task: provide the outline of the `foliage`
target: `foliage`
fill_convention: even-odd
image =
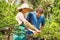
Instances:
[[[17,12],[16,9],[17,6],[16,5],[12,5],[8,4],[3,0],[1,1],[0,2],[0,27],[14,27],[16,23],[15,16]]]
[[[42,38],[46,38],[48,40],[52,40],[56,38],[56,40],[60,40],[59,36],[60,38],[60,33],[59,29],[60,31],[59,27],[60,28],[58,23],[52,21],[51,23],[48,22],[47,21],[45,26],[42,30],[42,31],[38,36]]]
[[[5,2],[5,0],[0,0],[0,38],[2,40],[4,39],[5,40],[2,36],[4,35],[2,35],[5,31],[2,31],[1,33],[1,29],[6,28],[4,27],[8,27],[12,28],[16,26],[17,25],[17,21],[16,23],[15,17],[17,13],[16,7],[17,7],[15,4],[11,5],[10,4]],[[9,36],[11,33],[9,29],[9,31]],[[3,32],[3,33],[2,33],[2,32]]]
[[[56,5],[55,2],[52,8],[52,14],[50,19],[49,17],[49,19],[46,23],[45,27],[44,28],[40,34],[40,37],[43,37],[47,39],[48,40],[60,40],[60,20],[59,22],[60,18],[60,11],[59,7],[60,7],[58,3],[60,3],[59,1],[60,0],[56,1]]]

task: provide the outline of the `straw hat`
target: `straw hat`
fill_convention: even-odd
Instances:
[[[27,4],[28,3],[24,3],[19,7],[17,7],[18,11],[20,9],[27,8],[31,10],[32,10],[34,9]]]

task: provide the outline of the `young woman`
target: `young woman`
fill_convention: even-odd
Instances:
[[[25,16],[25,14],[30,10],[32,9],[27,5],[29,4],[23,3],[21,6],[21,7],[16,8],[20,11],[17,13],[16,19],[18,23],[19,26],[16,28],[19,28],[14,31],[18,33],[16,34],[17,33],[13,34],[13,40],[26,40],[26,35],[25,28],[28,27],[33,30],[37,32],[39,32],[39,30],[38,30],[25,19],[26,14]],[[20,32],[17,30],[20,29]],[[18,35],[17,36],[17,34],[18,34]]]

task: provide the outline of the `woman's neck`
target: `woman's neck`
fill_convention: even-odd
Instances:
[[[26,16],[24,12],[20,12],[24,15],[24,18]]]
[[[23,13],[22,11],[23,15],[25,15],[24,11]]]

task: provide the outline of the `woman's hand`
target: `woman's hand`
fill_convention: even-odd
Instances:
[[[34,31],[33,32],[33,37],[37,37],[38,36],[38,32]]]
[[[37,37],[38,35],[39,33],[40,35],[41,30],[37,31],[39,32],[33,31],[33,35],[35,36],[32,37]]]
[[[40,33],[42,31],[37,29],[36,28],[36,32]]]
[[[33,32],[34,35],[38,34],[38,32],[34,31]]]

